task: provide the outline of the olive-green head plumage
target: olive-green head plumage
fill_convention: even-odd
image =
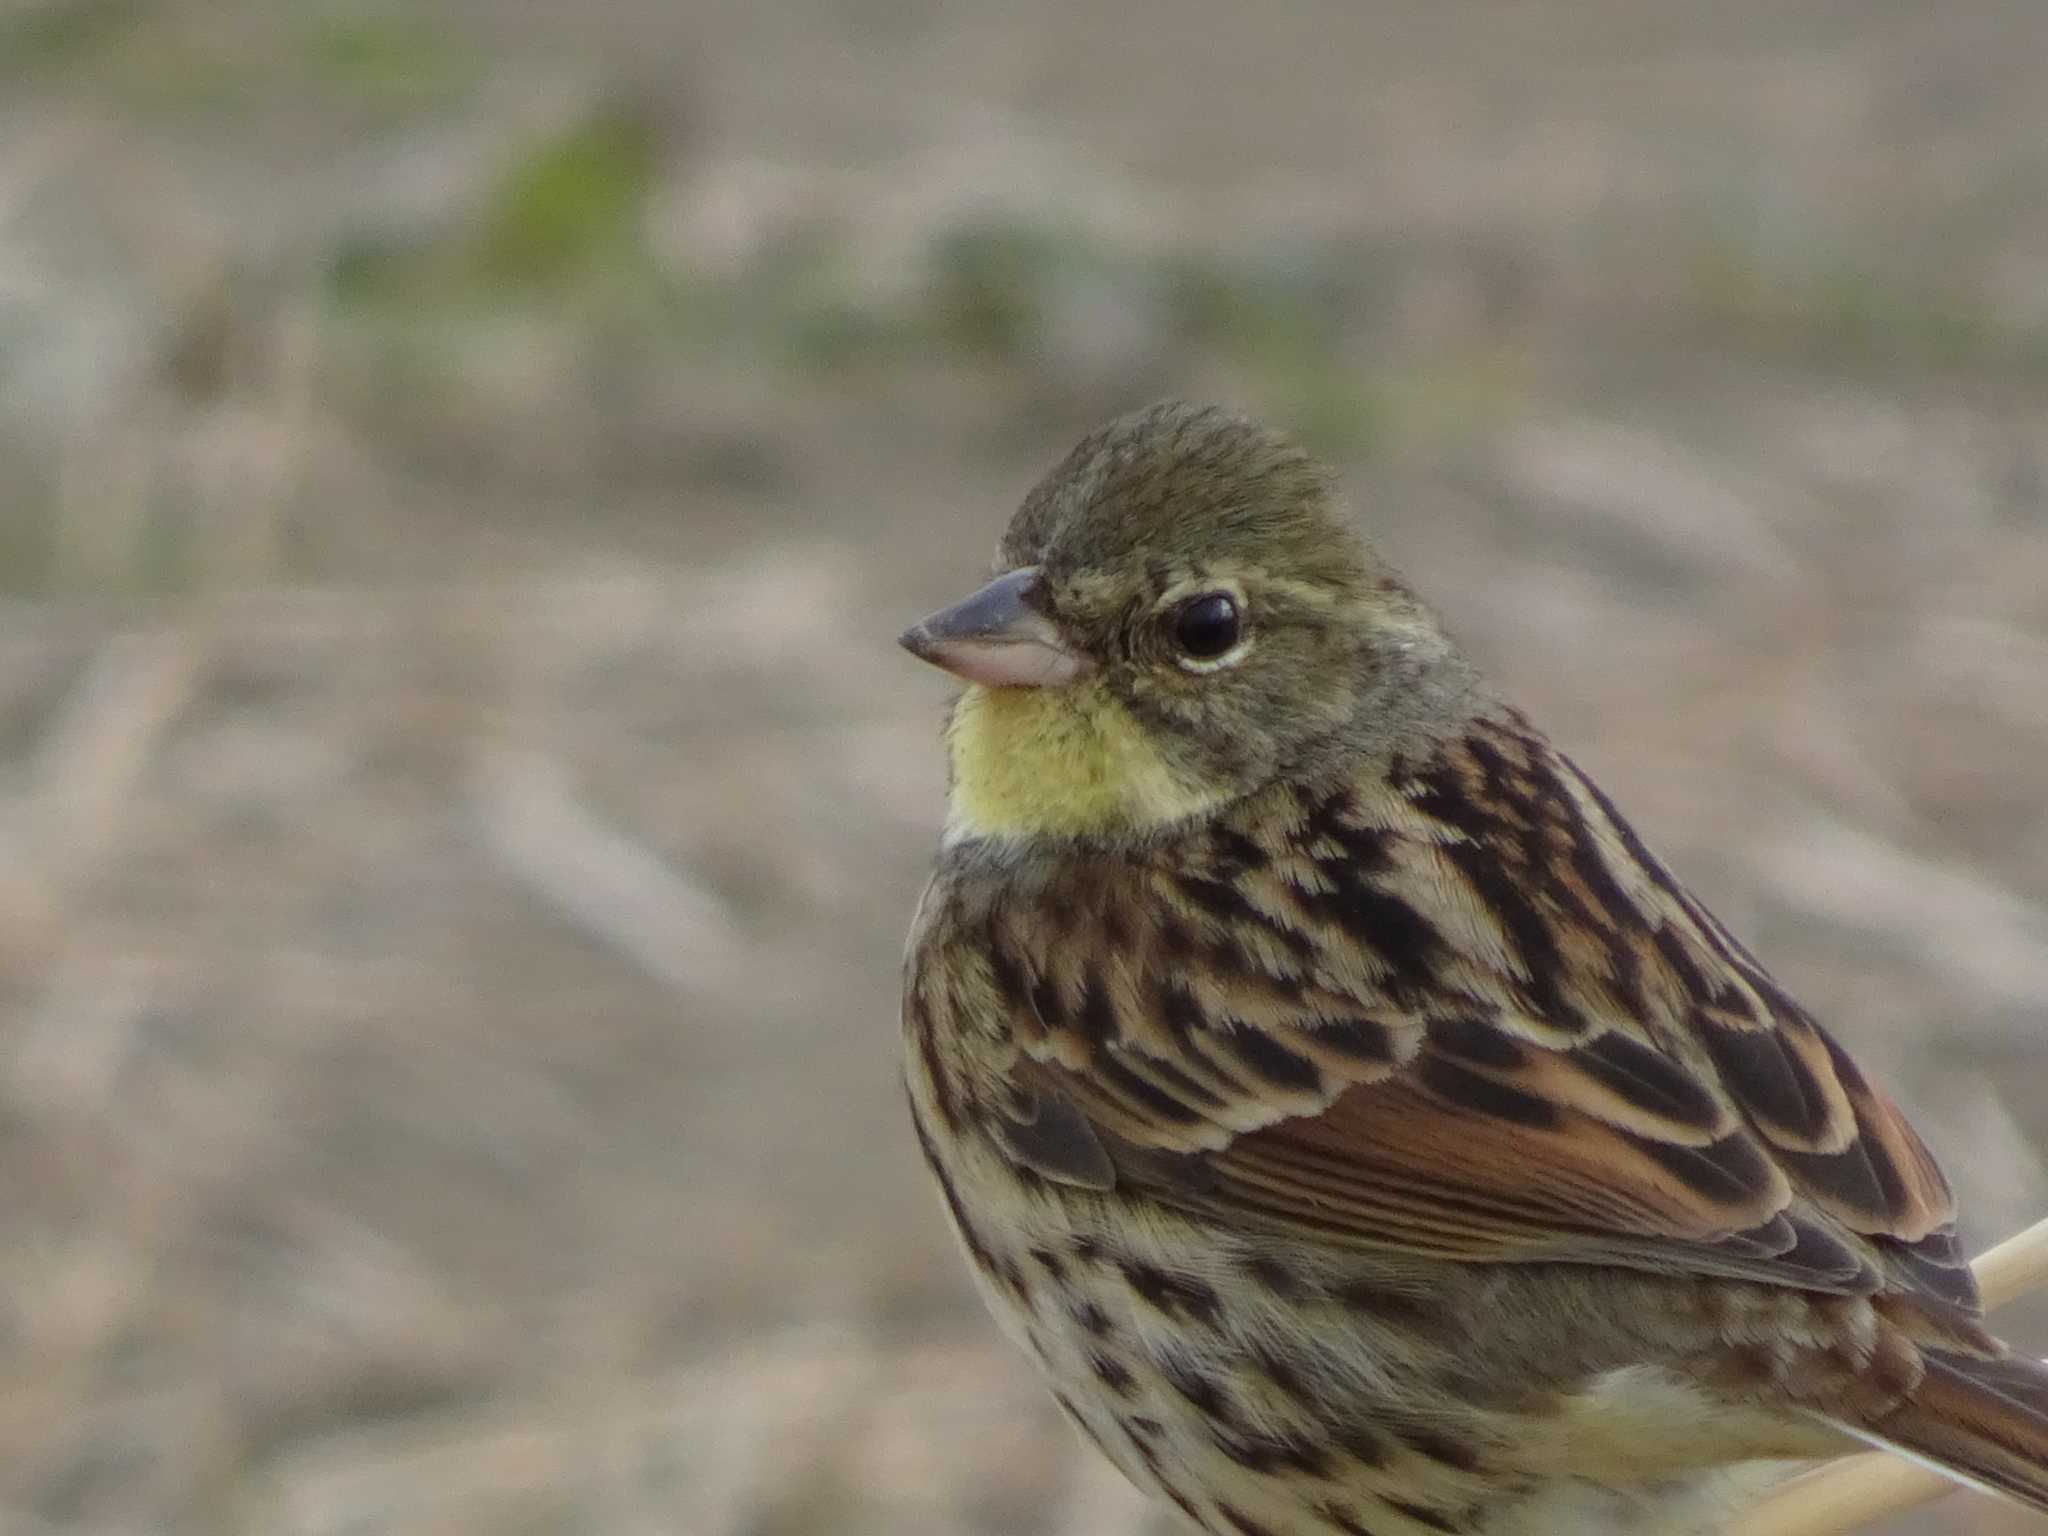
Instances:
[[[1470,676],[1429,612],[1342,520],[1327,472],[1290,440],[1226,411],[1167,402],[1116,421],[1083,440],[1026,498],[1001,542],[996,582],[905,634],[908,648],[970,680],[952,718],[953,836],[1127,838],[1192,818],[1279,779],[1313,774],[1346,757],[1390,746],[1469,691]]]

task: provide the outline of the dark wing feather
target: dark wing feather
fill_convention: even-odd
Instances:
[[[1183,1207],[1339,1244],[1371,1244],[1474,1261],[1557,1260],[1607,1262],[1845,1292],[1896,1290],[1971,1309],[1975,1293],[1954,1241],[1950,1193],[1934,1161],[1894,1105],[1650,855],[1595,788],[1526,724],[1511,717],[1481,726],[1429,764],[1381,780],[1264,804],[1143,860],[1101,858],[990,919],[987,952],[1018,1028],[1015,1076],[1027,1102],[1059,1107],[1020,1131],[1019,1149],[1053,1125],[1067,1164]]]

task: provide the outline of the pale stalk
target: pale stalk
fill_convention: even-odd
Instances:
[[[1791,1479],[1729,1525],[1724,1536],[1842,1536],[1881,1517],[1923,1504],[1959,1486],[1948,1478],[1885,1452],[1843,1458]],[[1972,1265],[1987,1312],[2048,1284],[2048,1220],[2043,1220],[1981,1255]]]

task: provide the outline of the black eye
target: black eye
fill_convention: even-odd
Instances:
[[[1182,603],[1176,613],[1174,623],[1175,640],[1184,655],[1197,660],[1210,660],[1223,655],[1238,643],[1241,629],[1241,618],[1236,602],[1226,593],[1209,593]]]

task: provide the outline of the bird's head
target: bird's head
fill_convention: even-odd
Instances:
[[[1433,617],[1342,521],[1327,473],[1293,442],[1224,410],[1169,402],[1115,421],[1083,440],[1026,498],[1003,537],[992,582],[904,632],[905,648],[967,681],[948,727],[953,776],[951,837],[1130,839],[1195,817],[1280,779],[1317,771],[1336,757],[1394,740],[1462,666]]]

